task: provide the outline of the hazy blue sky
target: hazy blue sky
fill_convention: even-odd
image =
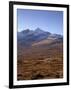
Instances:
[[[19,32],[26,29],[34,30],[39,27],[40,28],[46,31],[48,31],[52,33],[61,34],[63,34],[63,11],[54,11],[40,10],[36,10],[22,9],[17,9],[17,21],[18,19],[17,23],[18,29]]]

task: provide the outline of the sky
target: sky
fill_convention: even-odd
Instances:
[[[26,29],[35,30],[37,28],[41,28],[42,30],[57,34],[59,34],[63,35],[63,11],[52,11],[48,10],[50,11],[46,10],[38,10],[24,9],[17,9],[17,24],[18,32],[22,32],[21,31]]]

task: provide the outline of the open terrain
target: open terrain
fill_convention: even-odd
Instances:
[[[50,79],[63,78],[63,40],[60,36],[60,38],[57,36],[51,37],[49,32],[49,36],[47,39],[47,37],[45,38],[44,36],[44,39],[35,40],[31,41],[32,40],[30,37],[29,41],[26,37],[26,41],[25,43],[25,39],[23,42],[23,39],[20,39],[18,42],[18,46],[17,61],[17,80],[28,80],[43,79]],[[31,44],[28,45],[27,43],[25,46],[25,44],[27,42]],[[31,35],[33,34],[29,35],[29,36],[33,36]],[[40,34],[39,31],[38,33]]]

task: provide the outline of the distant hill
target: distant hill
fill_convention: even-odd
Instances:
[[[51,42],[59,40],[63,40],[63,36],[62,35],[54,34],[51,33],[47,31],[45,31],[39,28],[36,28],[34,31],[29,29],[27,29],[17,33],[17,36],[18,44],[24,47],[24,46],[27,47],[25,46],[30,46],[34,43],[36,43],[40,42],[44,40],[49,40],[49,42]]]

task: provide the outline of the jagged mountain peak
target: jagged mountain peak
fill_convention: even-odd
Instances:
[[[30,29],[26,29],[21,31],[23,32],[21,33],[26,33],[30,32]]]
[[[39,42],[39,41],[48,39],[52,40],[56,40],[57,39],[62,38],[61,41],[63,39],[61,35],[55,34],[53,34],[47,31],[45,31],[39,28],[37,28],[34,30],[26,29],[20,32],[21,33],[18,32],[17,36],[18,34],[17,38],[18,36],[18,41],[23,44],[26,43],[30,44],[35,42]]]
[[[37,33],[44,33],[45,31],[38,27],[38,29],[37,27],[34,31]]]

